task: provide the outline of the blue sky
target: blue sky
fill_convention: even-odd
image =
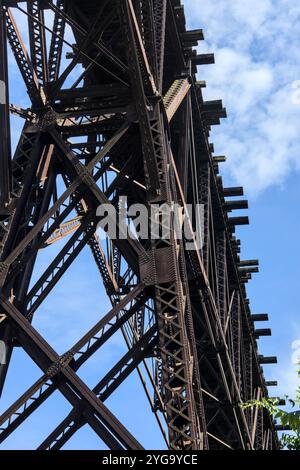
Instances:
[[[259,258],[261,272],[247,285],[253,313],[269,312],[270,322],[265,326],[272,327],[272,337],[261,339],[259,343],[261,354],[278,356],[278,365],[265,367],[266,378],[279,380],[279,387],[272,389],[272,395],[293,393],[297,384],[295,368],[291,360],[293,342],[300,339],[299,303],[298,298],[300,274],[298,240],[300,226],[298,203],[300,195],[299,175],[300,163],[300,141],[298,136],[300,127],[300,105],[295,104],[293,84],[300,79],[300,6],[293,0],[235,0],[230,2],[222,0],[184,0],[188,28],[203,28],[206,41],[199,44],[199,52],[215,52],[216,64],[199,68],[199,78],[208,81],[204,94],[206,99],[223,99],[229,118],[222,121],[222,125],[214,129],[211,139],[215,146],[215,155],[227,155],[227,163],[221,167],[226,185],[244,185],[249,202],[250,226],[239,228],[238,234],[242,240],[242,257],[246,259]],[[89,252],[86,248],[40,309],[33,324],[58,352],[64,352],[110,308],[99,285],[97,272]],[[163,442],[156,430],[156,425],[135,374],[106,402],[110,408],[147,447],[162,448]],[[4,449],[18,449],[35,448],[70,409],[69,404],[57,393],[0,447]],[[21,351],[17,350],[9,372],[7,386],[0,404],[0,411],[4,410],[29,386],[40,376],[40,372]],[[121,338],[116,337],[79,372],[91,387],[126,351]],[[64,448],[101,448],[102,444],[93,432],[85,426]],[[27,102],[18,73],[10,56],[11,70],[11,102],[27,107]],[[59,245],[40,253],[40,272],[59,249]],[[12,131],[15,142],[22,122],[14,117]],[[27,28],[23,17],[16,14],[23,34]],[[97,378],[94,372],[97,367]]]
[[[185,9],[189,28],[203,27],[206,41],[199,44],[199,51],[214,52],[216,64],[198,69],[199,76],[207,81],[207,87],[204,91],[205,99],[222,99],[228,115],[220,127],[215,127],[211,139],[214,143],[216,155],[227,155],[227,161],[222,167],[225,185],[243,185],[250,205],[249,214],[250,226],[240,228],[237,233],[242,240],[242,259],[260,259],[260,271],[248,285],[252,312],[268,312],[270,321],[265,325],[272,328],[272,337],[262,338],[259,343],[260,350],[263,354],[278,355],[278,365],[265,366],[266,378],[278,379],[279,387],[270,389],[271,396],[281,393],[293,393],[299,381],[295,372],[296,368],[291,360],[293,343],[300,339],[300,327],[298,294],[299,288],[300,260],[298,242],[300,222],[298,204],[300,193],[299,179],[300,159],[300,107],[295,87],[299,86],[300,49],[299,44],[300,4],[291,0],[235,0],[231,2],[220,0],[202,0],[198,2],[185,0]]]

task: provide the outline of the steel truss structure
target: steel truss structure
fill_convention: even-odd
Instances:
[[[183,6],[179,0],[38,0],[30,1],[0,0],[1,53],[0,58],[0,216],[0,285],[0,339],[6,348],[6,363],[1,365],[0,386],[2,391],[14,349],[22,347],[41,370],[41,377],[0,416],[0,442],[13,432],[57,390],[74,408],[40,445],[39,449],[59,449],[87,422],[109,449],[142,449],[142,445],[107,407],[105,401],[133,371],[137,371],[167,448],[175,450],[230,449],[274,449],[278,445],[274,422],[263,410],[244,411],[240,406],[241,402],[268,395],[261,364],[276,361],[258,354],[257,337],[269,334],[267,329],[254,330],[254,321],[267,320],[265,315],[251,315],[245,285],[257,269],[257,261],[240,261],[239,242],[234,235],[236,226],[249,223],[245,216],[230,217],[232,211],[247,208],[247,201],[234,198],[243,195],[243,188],[223,188],[218,166],[226,158],[213,156],[213,145],[209,143],[210,129],[227,115],[221,101],[204,101],[202,91],[205,83],[196,80],[197,66],[214,63],[213,54],[198,54],[194,48],[203,37],[202,30],[187,31]],[[34,328],[34,317],[47,297],[82,250],[86,246],[91,250],[112,309],[66,353],[60,356]],[[129,203],[142,203],[149,207],[155,203],[203,205],[204,211],[203,246],[200,250],[187,248],[196,240],[178,239],[172,218],[170,239],[144,240],[138,237],[100,240],[96,232],[98,207],[104,204],[120,212],[119,195],[126,196]],[[77,374],[78,369],[117,332],[122,332],[128,351],[91,390]],[[32,105],[26,110],[9,103],[7,43],[11,48]],[[61,250],[37,280],[32,280],[39,250],[46,250],[58,240],[65,242]],[[24,118],[24,126],[13,157],[10,142],[10,112]],[[27,50],[15,18],[21,11],[28,22],[29,40]],[[66,86],[76,71],[80,70],[74,83]]]

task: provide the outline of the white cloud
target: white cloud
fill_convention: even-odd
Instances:
[[[299,325],[294,322],[293,325],[293,338],[290,347],[289,355],[282,359],[279,364],[276,371],[278,382],[278,387],[277,389],[278,395],[282,396],[286,395],[293,399],[297,398],[296,397],[296,391],[300,388],[299,365],[295,362],[300,359],[300,330]]]
[[[300,169],[300,146],[298,136],[300,125],[300,105],[292,104],[294,91],[291,84],[299,79],[300,49],[299,41],[300,5],[291,0],[235,0],[230,2],[223,0],[183,0],[185,7],[188,26],[192,28],[204,27],[206,41],[199,44],[199,52],[214,51],[217,63],[213,66],[203,66],[199,71],[201,79],[207,79],[207,89],[203,92],[206,99],[223,99],[229,115],[227,122],[223,120],[221,128],[214,128],[211,138],[215,145],[216,153],[227,154],[228,162],[223,168],[225,178],[231,182],[244,185],[249,195],[256,195],[272,185],[283,185],[291,172],[295,169]],[[24,107],[28,106],[28,98],[23,86],[17,89],[12,86],[11,101]],[[28,44],[26,16],[14,9],[14,13],[27,48]],[[19,78],[19,72],[12,65],[13,59],[10,53],[11,76],[12,82]],[[69,81],[73,81],[79,73],[77,69],[70,74]],[[51,14],[47,12],[47,23],[51,23]],[[72,34],[67,30],[68,39],[72,42]]]
[[[205,99],[223,99],[229,118],[220,128],[215,128],[211,137],[215,145],[216,153],[227,153],[228,162],[224,167],[225,177],[234,182],[243,184],[250,195],[257,195],[261,191],[273,185],[282,185],[293,170],[300,169],[300,145],[298,135],[300,124],[300,105],[293,104],[293,92],[292,83],[299,78],[300,51],[299,42],[300,6],[291,0],[236,0],[232,2],[221,0],[203,0],[199,3],[192,0],[184,0],[187,22],[190,28],[203,27],[207,43],[199,44],[199,52],[213,51],[217,60],[215,66],[203,66],[199,71],[201,78],[207,80],[207,88],[204,92]]]

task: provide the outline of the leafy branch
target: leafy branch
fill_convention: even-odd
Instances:
[[[280,440],[281,447],[290,450],[300,450],[300,409],[289,411],[285,411],[279,408],[280,398],[263,398],[259,400],[251,400],[239,406],[243,409],[252,409],[256,407],[258,408],[265,409],[274,419],[278,420],[283,427],[288,427],[294,434],[289,434],[283,433]],[[286,402],[290,405],[291,408],[300,408],[300,386],[296,391],[296,397],[294,400],[285,395]],[[300,374],[298,371],[298,377]]]

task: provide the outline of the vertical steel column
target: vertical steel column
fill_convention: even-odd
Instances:
[[[40,0],[35,0],[28,3],[28,12],[30,16],[28,18],[29,35],[30,41],[31,61],[37,77],[40,83],[44,88],[48,82],[47,52],[46,43],[46,39],[45,30],[43,26],[41,26],[45,24],[44,12],[40,4]]]
[[[198,182],[199,190],[199,203],[203,205],[204,211],[204,217],[203,244],[202,253],[204,266],[206,271],[207,275],[209,274],[209,262],[210,240],[210,199],[211,201],[210,192],[210,167],[208,162],[201,162],[199,166]]]
[[[226,240],[225,231],[224,230],[220,231],[217,231],[215,239],[216,247],[216,258],[217,280],[217,296],[219,311],[221,322],[224,328],[226,320],[227,307],[226,296],[226,283],[227,277],[226,254]]]
[[[165,47],[166,18],[167,6],[167,0],[155,0],[154,5],[155,29],[156,40],[157,60],[158,82],[158,87],[160,92],[162,92],[163,82],[164,61]]]
[[[238,292],[236,292],[233,302],[232,306],[231,317],[232,344],[232,361],[237,383],[240,390],[241,386],[241,316],[240,301],[240,297]]]
[[[10,130],[9,101],[8,81],[7,58],[7,42],[5,16],[3,9],[3,1],[0,0],[0,211],[8,205],[10,197],[11,185],[11,153]]]

